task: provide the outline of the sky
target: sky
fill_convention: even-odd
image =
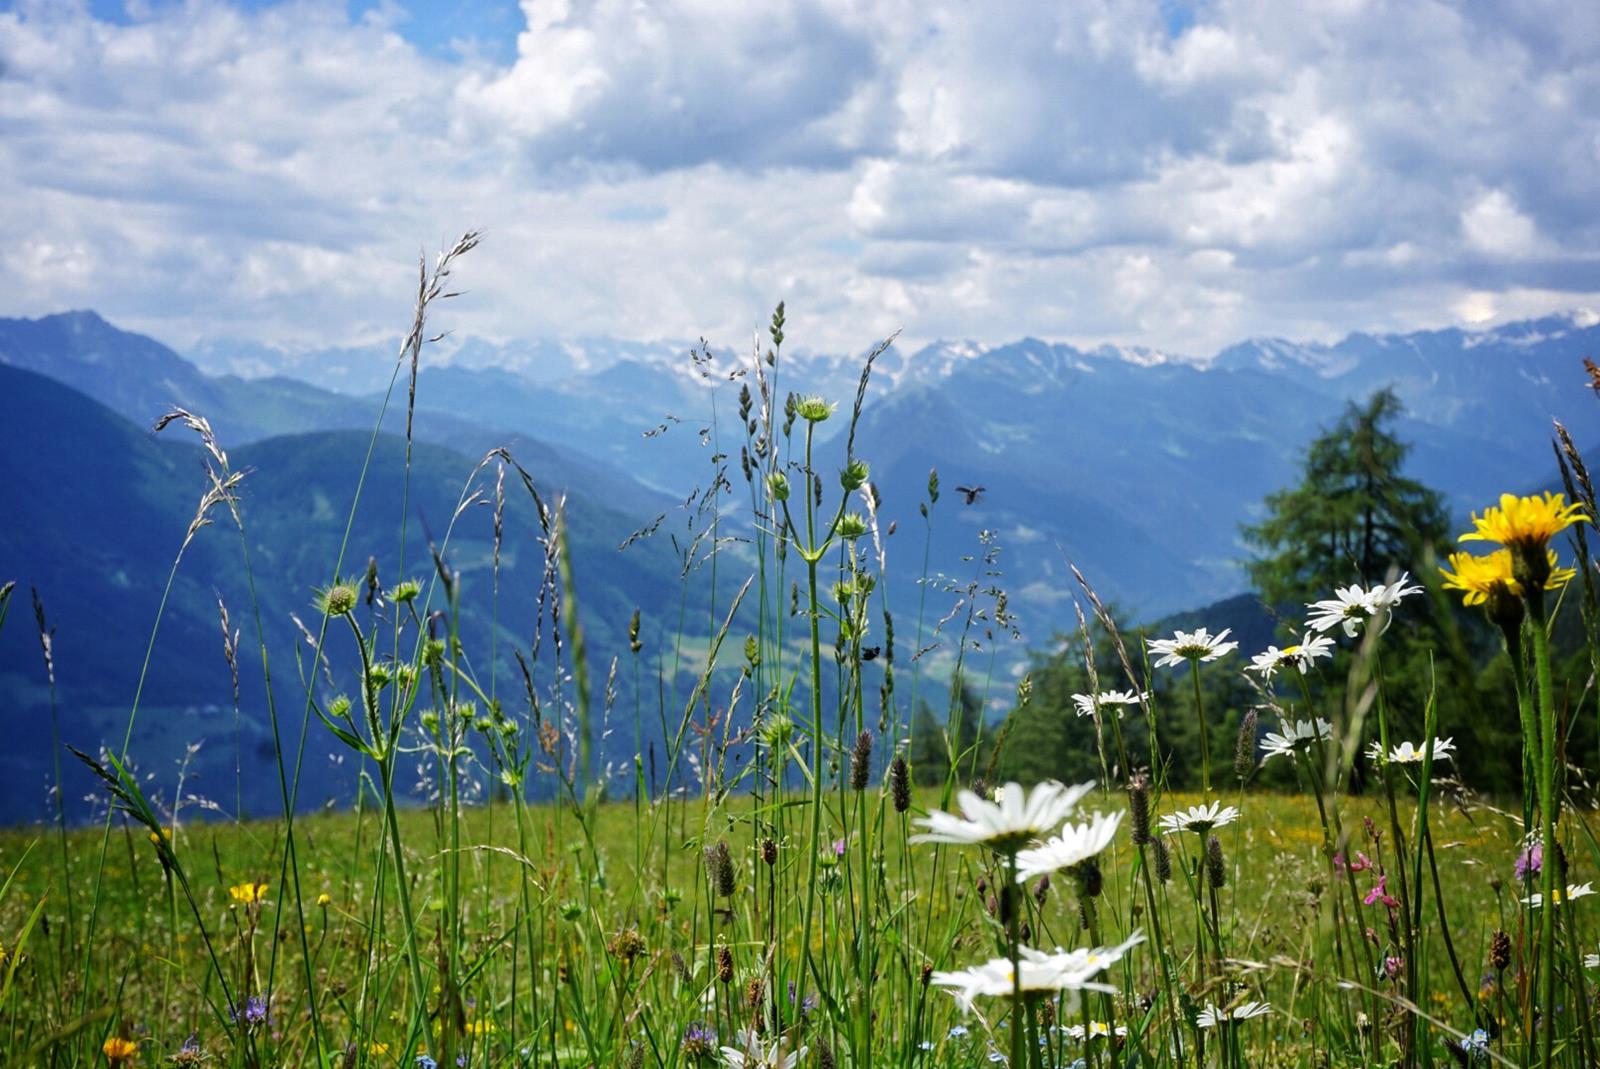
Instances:
[[[607,336],[637,340],[702,338],[741,347],[784,299],[791,346],[856,352],[896,328],[908,339],[1109,341],[1201,356],[1249,335],[1328,340],[1349,331],[1478,325],[1600,304],[1600,4],[1543,0],[1463,3],[1263,0],[995,3],[955,0],[521,0],[230,0],[0,0],[0,316],[88,308],[180,347],[224,337],[295,348],[355,344],[396,335],[408,324],[418,261],[473,228],[484,243],[460,264],[448,326],[487,338]]]

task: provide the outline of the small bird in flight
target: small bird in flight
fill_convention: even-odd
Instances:
[[[978,502],[981,496],[986,490],[985,486],[980,485],[975,487],[963,486],[954,487],[956,491],[964,495],[966,505],[972,505]]]

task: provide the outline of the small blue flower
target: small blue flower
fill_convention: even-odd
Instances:
[[[970,1032],[964,1025],[956,1025],[951,1028],[948,1034],[948,1038],[957,1039],[966,1037]]]
[[[923,1051],[930,1051],[934,1049],[934,1043],[929,1040],[924,1040],[919,1043],[919,1048]]]
[[[996,1049],[991,1048],[988,1054],[988,1062],[995,1064],[1003,1064],[1007,1062],[1007,1056]]]
[[[1462,1039],[1459,1045],[1461,1050],[1474,1059],[1486,1057],[1489,1053],[1488,1044],[1489,1038],[1487,1032],[1481,1028],[1476,1030],[1469,1036]]]
[[[430,1056],[425,1054],[421,1054],[416,1057],[415,1062],[416,1069],[437,1069],[437,1061]]]

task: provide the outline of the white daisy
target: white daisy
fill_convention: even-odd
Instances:
[[[1107,1037],[1113,1034],[1119,1037],[1125,1037],[1128,1031],[1126,1026],[1117,1025],[1114,1029],[1108,1023],[1097,1020],[1090,1020],[1087,1029],[1081,1024],[1070,1025],[1065,1028],[1065,1033],[1071,1038],[1081,1041],[1086,1037],[1093,1038]]]
[[[1578,885],[1568,884],[1564,892],[1558,889],[1553,892],[1553,899],[1556,905],[1560,905],[1570,900],[1587,896],[1595,893],[1591,882]],[[1540,908],[1543,903],[1543,897],[1541,893],[1534,893],[1530,896],[1523,898],[1522,902],[1534,908]]]
[[[1422,587],[1409,583],[1409,573],[1403,573],[1399,580],[1391,584],[1380,584],[1369,589],[1356,585],[1336,589],[1334,598],[1311,603],[1307,606],[1313,615],[1308,620],[1308,626],[1319,632],[1325,632],[1341,625],[1346,636],[1355,638],[1361,625],[1369,618],[1389,609],[1405,597],[1422,591]]]
[[[1186,810],[1162,816],[1159,821],[1160,828],[1165,832],[1189,830],[1201,834],[1231,823],[1238,819],[1240,812],[1235,806],[1222,806],[1220,802],[1214,802],[1207,805],[1198,805]]]
[[[1110,705],[1121,706],[1137,705],[1149,698],[1149,692],[1113,690],[1101,692],[1097,695],[1085,694],[1074,694],[1072,698],[1078,715],[1082,717],[1092,716],[1098,708]],[[1118,715],[1122,716],[1122,709],[1117,709]]]
[[[724,1063],[730,1069],[793,1069],[809,1050],[804,1045],[796,1050],[785,1051],[782,1038],[770,1046],[764,1045],[759,1037],[749,1031],[740,1031],[737,1037],[742,1046],[738,1048],[725,1046],[721,1047]]]
[[[1224,629],[1215,636],[1210,635],[1206,628],[1202,627],[1193,632],[1175,631],[1173,639],[1161,639],[1148,641],[1149,653],[1160,655],[1154,663],[1158,667],[1176,667],[1188,662],[1203,662],[1215,660],[1235,650],[1239,646],[1237,641],[1223,641],[1232,629]]]
[[[1064,869],[1098,855],[1110,845],[1125,813],[1120,811],[1109,815],[1097,813],[1088,821],[1077,824],[1067,823],[1058,834],[1039,846],[1022,850],[1017,855],[1017,882],[1023,882],[1035,876]]]
[[[912,836],[910,842],[937,842],[967,845],[985,845],[1001,853],[1013,853],[1063,822],[1079,801],[1093,789],[1093,782],[1070,787],[1051,781],[1037,785],[1031,793],[1016,783],[1008,783],[997,790],[995,803],[988,801],[969,790],[962,790],[957,797],[964,819],[941,811],[917,820],[928,831]]]
[[[1264,760],[1279,756],[1293,757],[1298,751],[1309,748],[1315,740],[1327,741],[1331,739],[1331,723],[1321,718],[1310,720],[1284,720],[1281,725],[1282,733],[1265,733],[1262,743]]]
[[[1388,761],[1392,763],[1407,764],[1422,764],[1428,743],[1414,744],[1409,741],[1404,741],[1390,751]],[[1452,754],[1454,749],[1453,738],[1440,739],[1436,737],[1433,741],[1433,756],[1435,761],[1452,759]],[[1375,762],[1382,763],[1384,758],[1381,742],[1374,740],[1367,752],[1368,757]]]
[[[1209,1003],[1199,1014],[1196,1023],[1200,1028],[1210,1028],[1236,1021],[1268,1015],[1272,1013],[1271,1005],[1263,1002],[1249,1001],[1225,1010]]]
[[[1333,640],[1324,636],[1314,636],[1308,631],[1303,637],[1301,643],[1280,649],[1274,645],[1270,645],[1267,651],[1253,656],[1248,670],[1259,672],[1265,678],[1270,678],[1279,669],[1292,663],[1302,674],[1308,672],[1313,662],[1318,659],[1331,657],[1335,645]]]
[[[1068,991],[1091,990],[1114,993],[1113,985],[1095,982],[1093,977],[1122,958],[1131,947],[1143,941],[1143,936],[1137,933],[1117,946],[1046,953],[1026,947],[1019,947],[1020,972],[1014,972],[1009,958],[995,958],[983,964],[954,972],[934,972],[931,983],[949,988],[963,1010],[970,1012],[977,996],[1006,997],[1012,996],[1019,978],[1022,991]]]

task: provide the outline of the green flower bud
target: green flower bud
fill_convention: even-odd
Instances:
[[[360,597],[355,586],[337,581],[317,596],[316,607],[327,616],[341,616],[349,614],[355,607]]]
[[[836,406],[817,396],[806,396],[798,399],[796,403],[796,411],[800,418],[812,423],[819,423],[827,420],[832,414]]]
[[[790,495],[790,486],[786,475],[781,472],[774,472],[768,479],[769,488],[774,500],[778,502],[786,502]]]
[[[841,538],[849,540],[857,539],[865,535],[868,529],[866,521],[859,513],[849,512],[841,516],[835,528],[836,532]]]
[[[846,492],[853,492],[865,484],[869,475],[869,466],[865,461],[858,459],[852,459],[840,473],[840,484]]]

